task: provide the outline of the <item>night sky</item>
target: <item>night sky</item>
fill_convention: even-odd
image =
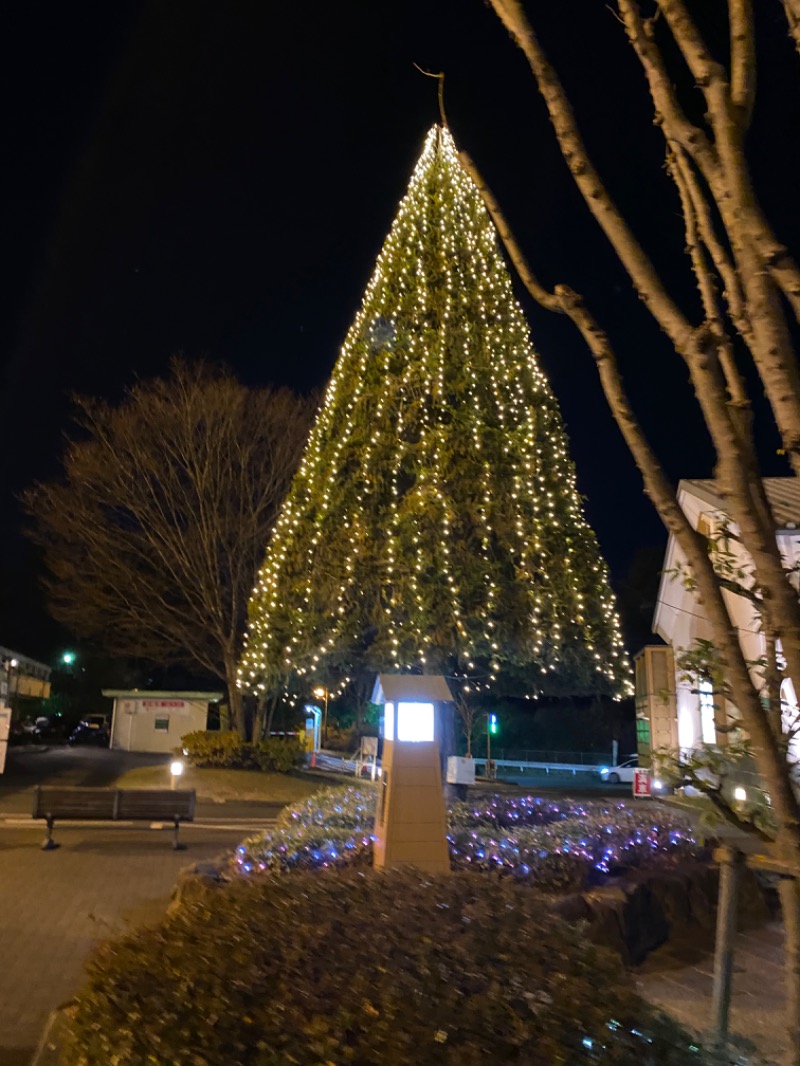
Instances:
[[[436,85],[412,66],[446,71],[446,105],[455,140],[471,153],[496,193],[534,269],[545,283],[567,282],[582,292],[615,341],[630,393],[671,477],[710,475],[713,459],[681,366],[638,301],[571,183],[523,56],[482,0],[314,0],[301,4],[154,0],[74,4],[21,4],[6,14],[0,59],[4,123],[1,205],[3,277],[0,293],[0,487],[0,644],[45,657],[63,637],[44,616],[36,586],[37,559],[21,537],[16,494],[34,479],[54,475],[74,391],[116,398],[137,378],[163,373],[172,352],[224,361],[248,384],[285,384],[304,391],[325,385],[429,126],[437,119]],[[596,0],[529,1],[528,9],[568,89],[595,162],[687,310],[695,306],[675,197],[662,171],[663,149],[637,62],[612,11]],[[570,323],[535,307],[518,286],[543,368],[562,407],[589,516],[617,581],[622,580],[640,548],[663,544],[665,537],[605,405],[590,357]],[[762,49],[759,104],[749,143],[762,200],[786,243],[800,247],[796,189],[800,147],[800,64],[786,35],[780,3],[758,3]],[[765,419],[758,430],[766,474],[787,473]],[[694,3],[712,16],[722,2]]]

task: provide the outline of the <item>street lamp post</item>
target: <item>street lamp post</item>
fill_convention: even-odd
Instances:
[[[327,741],[327,722],[328,706],[329,692],[326,686],[318,686],[313,691],[314,696],[320,699],[324,698],[324,707],[322,733],[322,747],[325,748]]]
[[[487,776],[490,780],[494,778],[493,768],[491,758],[491,736],[497,734],[499,730],[497,715],[494,713],[487,713],[487,729],[486,733],[487,751]]]
[[[13,670],[18,670],[19,664],[17,658],[12,658],[5,661],[4,665],[6,674],[6,703],[9,709],[13,711],[12,690],[12,686],[11,682]],[[18,689],[19,682],[17,677],[17,683],[15,687]]]
[[[177,783],[184,770],[184,765],[181,760],[175,759],[170,763],[170,773],[171,781],[170,786],[171,790],[175,790],[177,786]]]

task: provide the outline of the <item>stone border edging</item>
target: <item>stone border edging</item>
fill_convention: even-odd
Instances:
[[[50,1012],[44,1028],[29,1066],[58,1066],[61,1056],[62,1044],[64,1031],[68,1023],[67,1012],[69,1003]]]
[[[590,939],[613,950],[628,967],[639,965],[654,950],[674,937],[697,930],[713,935],[716,920],[719,868],[715,863],[697,861],[654,870],[634,870],[613,882],[554,901],[553,911],[569,922],[586,921]],[[769,919],[769,909],[758,878],[749,870],[743,874],[739,898],[739,928],[751,927]]]

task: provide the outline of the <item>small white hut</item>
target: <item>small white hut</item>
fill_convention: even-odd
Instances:
[[[192,731],[206,730],[209,704],[222,700],[223,692],[178,692],[131,690],[103,690],[102,695],[114,699],[109,748],[137,752],[151,752],[168,753],[180,746],[181,738]]]

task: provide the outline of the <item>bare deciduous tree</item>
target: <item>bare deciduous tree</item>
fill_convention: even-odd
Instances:
[[[235,680],[247,604],[272,524],[301,454],[314,404],[285,390],[247,388],[225,371],[174,359],[169,377],[139,383],[117,407],[97,399],[77,398],[79,432],[66,445],[61,478],[33,485],[22,498],[31,521],[30,536],[42,546],[49,574],[46,583],[51,612],[58,621],[112,653],[139,657],[162,665],[172,662],[197,666],[226,683],[234,727],[244,734],[245,716]]]
[[[726,64],[715,59],[684,0],[617,0],[616,12],[641,65],[652,101],[655,121],[664,135],[667,170],[674,183],[684,222],[686,250],[700,297],[701,314],[689,317],[633,232],[589,157],[566,93],[519,0],[489,0],[492,7],[526,57],[546,106],[566,163],[592,215],[600,225],[639,296],[687,368],[716,456],[715,478],[720,495],[752,564],[764,631],[771,645],[778,641],[796,692],[800,692],[800,605],[783,566],[753,441],[751,404],[735,355],[747,353],[766,394],[784,449],[796,476],[800,476],[800,377],[790,318],[800,321],[800,268],[774,233],[758,201],[744,147],[756,91],[756,44],[751,0],[726,0],[730,40]],[[560,284],[551,293],[536,280],[491,193],[469,157],[461,155],[478,186],[525,285],[539,304],[571,317],[593,354],[607,401],[644,479],[645,489],[684,554],[713,630],[714,643],[748,743],[770,795],[777,828],[776,850],[795,869],[800,868],[800,810],[793,790],[779,718],[762,699],[765,678],[746,661],[704,538],[689,523],[627,397],[612,342],[574,291]],[[786,878],[780,889],[787,930],[789,1024],[795,1061],[800,1063],[800,911],[795,883]],[[688,113],[677,93],[667,58],[675,48],[701,95],[705,113],[699,119]],[[782,0],[790,32],[800,50],[800,3]]]
[[[463,735],[466,741],[466,757],[472,758],[472,745],[481,717],[485,715],[474,701],[468,701],[458,689],[454,701],[455,710],[460,722]]]

